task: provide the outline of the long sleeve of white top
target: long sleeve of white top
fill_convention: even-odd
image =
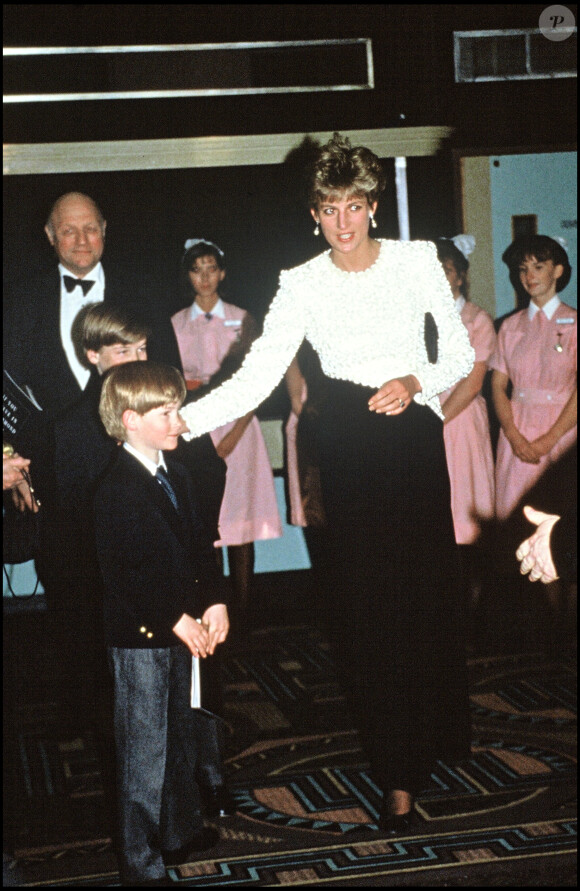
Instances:
[[[414,397],[418,403],[428,405],[441,418],[442,414],[437,395],[467,375],[473,366],[474,354],[465,327],[456,311],[449,287],[433,245],[427,242],[400,242],[383,240],[377,261],[364,272],[346,272],[335,266],[327,252],[300,266],[281,273],[279,288],[266,317],[262,336],[255,341],[238,372],[228,381],[205,397],[184,407],[180,412],[191,431],[184,438],[194,438],[254,409],[267,398],[279,382],[305,336],[318,353],[323,370],[329,377],[347,380],[377,389],[390,379],[415,374],[423,390]],[[431,313],[437,328],[437,361],[430,363],[425,346],[425,317]]]

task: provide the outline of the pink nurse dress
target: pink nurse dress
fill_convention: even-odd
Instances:
[[[295,412],[291,411],[285,427],[287,476],[290,511],[290,521],[291,525],[306,527],[307,521],[304,509],[303,496],[300,481],[298,460],[297,437],[299,417]],[[307,387],[304,385],[301,398],[303,405],[307,398]]]
[[[480,393],[460,414],[444,425],[444,437],[447,463],[450,477],[452,510],[456,542],[460,544],[473,544],[481,535],[481,521],[490,521],[494,514],[494,467],[488,415],[485,399]],[[472,303],[466,301],[461,310],[461,318],[468,332],[470,342],[475,351],[475,362],[487,362],[495,349],[496,337],[492,319],[486,312]],[[442,404],[447,400],[457,385],[455,385],[439,396]]]
[[[552,427],[576,387],[577,351],[577,311],[560,302],[549,320],[541,309],[531,320],[527,308],[507,318],[500,328],[496,350],[490,361],[490,367],[508,375],[513,385],[511,400],[514,421],[519,431],[530,441],[545,433]],[[551,464],[555,463],[577,440],[577,425],[563,436],[549,453],[542,457],[539,464],[528,464],[515,456],[502,430],[499,435],[496,463],[496,515],[499,520],[507,520],[525,493],[530,490]]]
[[[235,448],[225,460],[227,467],[225,489],[219,519],[219,539],[214,546],[235,546],[255,541],[281,537],[282,531],[272,471],[265,443],[258,420],[254,416]],[[224,319],[214,313],[209,319],[201,313],[193,320],[190,306],[171,317],[180,353],[186,381],[204,384],[219,370],[224,359],[232,347],[240,338],[246,311],[223,301]],[[210,435],[216,446],[234,426],[235,420],[214,430]]]

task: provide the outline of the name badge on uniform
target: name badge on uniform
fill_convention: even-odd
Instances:
[[[236,343],[241,343],[242,337],[242,320],[230,319],[226,319],[224,322],[224,326],[234,329],[233,333],[234,333]]]
[[[572,317],[565,317],[563,318],[556,318],[556,320],[555,320],[557,324],[574,324],[576,320]]]

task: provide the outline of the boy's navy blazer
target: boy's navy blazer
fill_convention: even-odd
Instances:
[[[180,505],[178,514],[160,484],[142,464],[122,447],[118,457],[99,485],[95,498],[95,527],[97,551],[104,584],[104,609],[105,641],[108,646],[131,648],[151,648],[177,645],[180,641],[171,629],[184,613],[199,619],[207,607],[215,603],[226,603],[227,584],[218,569],[212,542],[199,518],[188,473],[178,462],[166,459],[169,475]]]

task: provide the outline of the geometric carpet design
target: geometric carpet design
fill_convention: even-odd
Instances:
[[[501,827],[494,830],[473,830],[468,832],[400,838],[395,841],[381,839],[346,845],[334,845],[300,851],[270,853],[260,858],[233,858],[207,861],[179,867],[173,870],[176,880],[187,880],[188,887],[230,884],[251,885],[308,884],[333,879],[347,882],[351,878],[383,877],[410,870],[439,870],[445,867],[464,867],[469,863],[497,861],[544,855],[557,844],[559,850],[574,853],[576,846],[576,821],[555,822]]]
[[[316,628],[266,628],[252,635],[251,647],[226,654],[219,667],[219,680],[224,692],[223,714],[226,724],[226,762],[230,788],[237,805],[237,815],[215,822],[221,836],[218,845],[196,862],[170,868],[171,879],[185,887],[332,884],[479,884],[459,879],[470,869],[484,870],[482,884],[507,869],[505,884],[524,884],[513,877],[525,866],[541,868],[541,884],[549,884],[549,858],[572,863],[576,849],[576,689],[574,660],[556,661],[536,653],[471,659],[470,692],[473,731],[471,757],[453,768],[439,761],[427,787],[416,797],[416,823],[410,835],[393,840],[380,837],[376,824],[381,801],[339,689],[328,648]],[[9,865],[17,884],[53,886],[115,886],[119,881],[104,804],[98,753],[91,736],[63,740],[53,731],[50,704],[31,706],[20,714],[14,767],[19,799],[12,816],[13,857]]]
[[[218,857],[169,868],[169,876],[182,887],[215,887],[297,885],[309,885],[320,882],[345,885],[362,884],[395,884],[396,875],[422,874],[419,884],[438,885],[463,884],[453,881],[453,870],[484,865],[497,871],[498,866],[512,864],[516,867],[524,859],[550,857],[556,853],[573,857],[577,849],[576,820],[556,821],[502,826],[492,829],[420,835],[390,841],[381,839],[329,845],[310,846],[306,849],[256,851],[257,841],[252,839],[253,854],[249,855]],[[68,887],[118,886],[118,878],[114,870],[81,874],[74,877],[62,877],[57,881],[27,882],[32,885]],[[512,885],[528,883],[514,881]],[[375,878],[375,882],[364,881]]]
[[[334,736],[303,741],[292,741],[243,754],[236,758],[236,769],[243,771],[245,761],[253,762],[258,758],[265,775],[270,772],[269,760],[284,767],[273,768],[270,782],[252,786],[252,790],[238,790],[232,785],[240,813],[267,824],[343,833],[366,827],[375,830],[382,796],[367,771],[358,767],[335,767],[336,763],[347,755],[360,756],[356,737],[343,736],[337,740]],[[419,816],[425,821],[450,820],[503,810],[525,801],[554,784],[567,780],[574,783],[577,773],[576,761],[571,757],[533,746],[507,746],[500,742],[473,740],[472,745],[473,757],[452,768],[440,762],[431,777],[432,785],[419,794],[416,807]],[[328,762],[328,767],[316,766],[322,761]]]

